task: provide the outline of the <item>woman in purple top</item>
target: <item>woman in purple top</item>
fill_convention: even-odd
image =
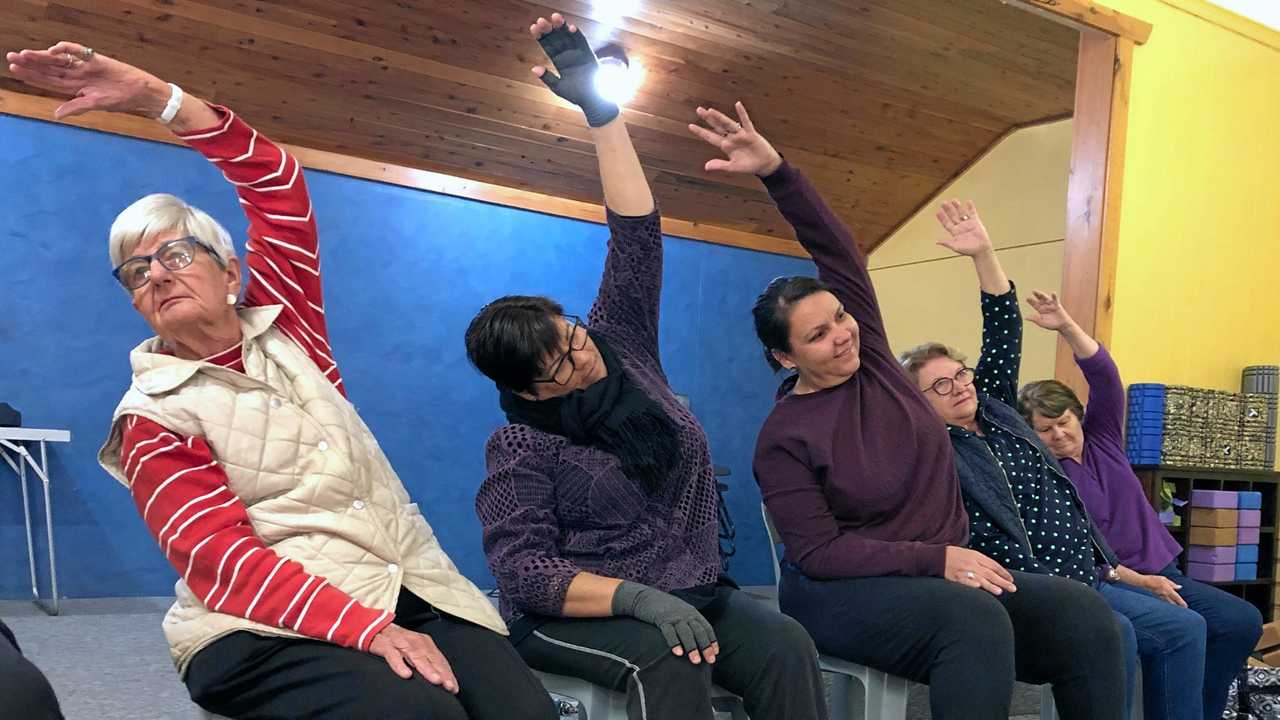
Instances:
[[[1018,396],[1021,412],[1060,463],[1123,565],[1143,574],[1140,589],[1169,601],[1162,611],[1173,616],[1185,607],[1204,618],[1203,718],[1221,718],[1231,681],[1239,672],[1261,634],[1262,617],[1254,606],[1215,587],[1187,578],[1174,563],[1182,549],[1160,523],[1125,455],[1123,431],[1125,396],[1119,372],[1108,351],[1079,327],[1054,296],[1036,292],[1027,299],[1039,315],[1029,318],[1042,328],[1058,332],[1071,348],[1091,391],[1087,411],[1071,388],[1053,379],[1024,385]]]
[[[628,718],[713,719],[709,688],[712,681],[742,696],[749,716],[762,720],[825,720],[827,713],[814,645],[799,623],[745,594],[719,575],[715,481],[705,433],[668,387],[660,358],[658,325],[663,256],[659,218],[648,184],[616,105],[598,98],[591,85],[597,62],[583,35],[556,13],[529,28],[560,74],[534,68],[554,93],[584,109],[596,145],[611,233],[600,289],[585,322],[546,297],[506,296],[483,307],[466,332],[467,353],[474,365],[497,384],[509,424],[496,430],[486,446],[487,476],[476,498],[487,560],[501,590],[500,604],[519,654],[535,669],[574,676],[627,693]]]
[[[1086,586],[1060,578],[1010,572],[986,555],[967,548],[968,527],[949,439],[934,413],[898,365],[892,353],[865,262],[851,236],[809,182],[759,135],[739,102],[737,122],[714,110],[698,110],[711,129],[697,128],[696,133],[727,156],[707,163],[708,170],[758,175],[817,266],[819,278],[776,278],[758,299],[752,315],[770,365],[796,371],[783,384],[776,403],[759,434],[753,468],[765,502],[786,546],[779,595],[783,610],[801,622],[824,652],[930,685],[930,702],[936,718],[1006,719],[1014,679],[1053,684],[1061,716],[1080,720],[1124,717],[1120,637],[1106,604]]]

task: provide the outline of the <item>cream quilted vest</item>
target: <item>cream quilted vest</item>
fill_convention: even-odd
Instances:
[[[154,337],[131,351],[132,384],[115,411],[110,436],[98,455],[102,467],[127,486],[121,465],[122,417],[132,414],[148,418],[180,434],[205,438],[229,479],[230,488],[244,503],[256,534],[276,553],[294,560],[369,607],[394,610],[401,585],[441,610],[506,635],[506,628],[491,602],[450,561],[356,410],[323,375],[308,356],[272,325],[281,306],[241,309],[245,373],[154,352],[160,343]],[[175,587],[176,598],[163,623],[174,663],[182,674],[195,653],[220,637],[240,629],[275,636],[302,637],[292,631],[208,610],[180,578]]]

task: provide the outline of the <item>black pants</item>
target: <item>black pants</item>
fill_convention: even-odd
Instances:
[[[780,604],[810,631],[820,651],[929,685],[934,718],[1007,719],[1014,680],[1053,685],[1058,713],[1066,720],[1123,720],[1126,716],[1122,639],[1113,611],[1091,587],[1065,578],[1012,572],[1018,591],[997,596],[937,577],[883,577],[825,581],[811,580],[792,568],[785,569],[780,588]]]
[[[440,612],[407,591],[401,591],[395,624],[430,636],[451,665],[460,687],[457,696],[428,682],[417,672],[408,680],[395,675],[382,657],[318,641],[268,637],[246,632],[232,633],[201,650],[192,660],[184,679],[193,700],[210,712],[242,720],[266,720],[375,718],[382,720],[550,720],[556,717],[550,697],[503,635]]]
[[[548,620],[516,646],[530,666],[548,672],[582,678],[592,683],[627,693],[627,711],[629,720],[711,720],[714,716],[708,692],[712,681],[742,697],[747,714],[754,720],[826,720],[827,710],[813,641],[798,623],[738,589],[718,586],[715,599],[701,610],[714,628],[721,650],[714,665],[693,665],[687,657],[676,657],[655,626],[629,618],[577,618]]]
[[[0,715],[28,720],[62,720],[63,716],[52,687],[39,669],[22,655],[13,634],[4,623],[0,621],[0,709]]]

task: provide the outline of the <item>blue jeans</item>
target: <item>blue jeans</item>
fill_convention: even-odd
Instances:
[[[1217,720],[1222,717],[1231,683],[1240,673],[1262,633],[1262,617],[1257,608],[1245,601],[1210,585],[1188,578],[1172,564],[1160,572],[1181,586],[1180,594],[1192,610],[1204,618],[1207,628],[1203,690],[1204,718]]]
[[[1180,593],[1190,607],[1181,608],[1141,589],[1121,584],[1103,583],[1097,588],[1110,606],[1126,620],[1142,661],[1143,675],[1144,716],[1149,720],[1215,720],[1221,717],[1230,683],[1240,671],[1261,634],[1261,615],[1252,605],[1221,590],[1186,577],[1171,564],[1160,573],[1182,586]]]

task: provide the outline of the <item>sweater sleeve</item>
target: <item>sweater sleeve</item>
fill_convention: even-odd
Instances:
[[[170,563],[208,609],[276,627],[288,628],[312,638],[366,651],[375,636],[395,618],[390,611],[366,607],[321,577],[307,573],[301,564],[278,555],[256,535],[243,502],[229,489],[226,476],[203,439],[181,436],[146,418],[126,417],[122,449],[123,467],[138,512]]]
[[[886,541],[860,536],[856,530],[842,529],[825,496],[819,481],[797,450],[771,440],[764,440],[756,450],[754,470],[765,504],[785,546],[786,558],[801,569],[806,576],[816,579],[834,579],[891,575],[914,576],[942,576],[944,572],[946,545],[911,541]]]
[[[307,186],[298,160],[224,107],[211,105],[223,120],[218,126],[179,135],[183,140],[221,170],[226,180],[235,188],[240,205],[249,222],[246,263],[247,273],[244,301],[246,306],[283,305],[276,326],[304,350],[334,386],[346,394],[329,342],[321,282],[318,234]]]
[[[486,449],[487,476],[476,497],[476,509],[482,525],[484,552],[501,593],[524,611],[549,616],[561,616],[569,584],[581,570],[572,562],[560,556],[558,545],[560,530],[555,511],[555,478],[546,472],[539,458],[544,455],[525,425],[508,425],[496,431],[488,441]]]
[[[1089,401],[1083,422],[1084,437],[1098,440],[1104,439],[1124,449],[1123,429],[1124,425],[1125,397],[1123,384],[1118,368],[1106,348],[1100,345],[1098,351],[1090,358],[1076,358],[1076,362],[1083,373],[1089,387]]]
[[[824,202],[816,189],[800,171],[784,161],[777,171],[762,180],[779,210],[794,230],[798,240],[815,261],[820,279],[829,286],[858,323],[863,348],[875,349],[892,359],[892,353],[886,335],[881,313],[865,260],[849,231]]]
[[[611,339],[643,352],[655,359],[659,358],[658,339],[658,326],[663,263],[663,245],[659,212],[655,210],[646,216],[621,216],[608,209],[607,218],[611,233],[602,278],[596,298],[588,316],[588,324],[606,331]]]
[[[980,391],[1016,409],[1021,356],[1022,330],[1022,319],[1015,288],[1011,282],[1011,289],[1002,295],[981,294],[981,306],[983,322],[981,352],[975,371],[975,382]]]

